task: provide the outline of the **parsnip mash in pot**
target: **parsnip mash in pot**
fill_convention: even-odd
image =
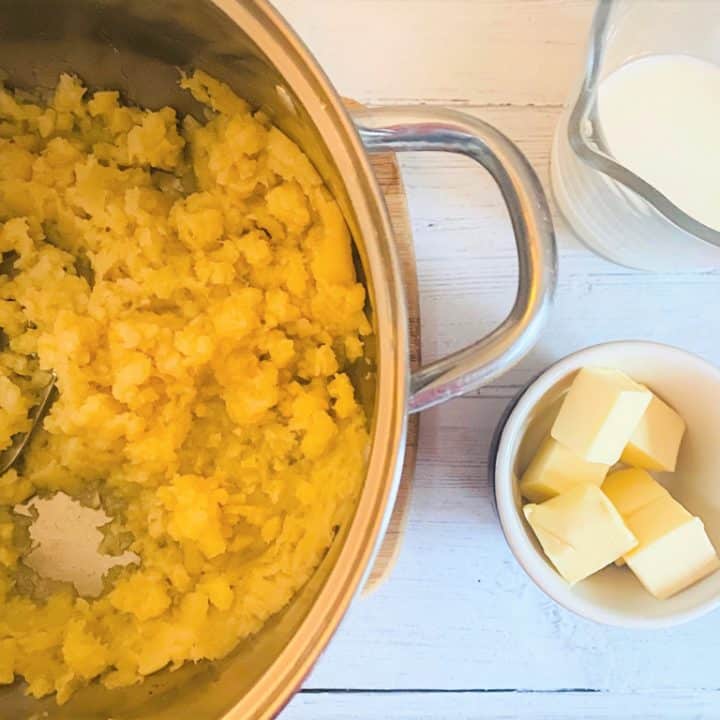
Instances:
[[[365,291],[355,278],[349,234],[340,211],[309,160],[293,142],[224,85],[198,71],[180,83],[207,107],[206,119],[178,118],[172,108],[151,111],[125,105],[116,91],[89,92],[76,78],[63,74],[48,102],[26,94],[0,90],[0,451],[31,425],[28,416],[54,371],[59,394],[19,464],[0,477],[0,684],[24,677],[33,696],[56,693],[60,703],[94,678],[109,688],[129,685],[164,667],[223,656],[285,606],[318,565],[339,522],[348,518],[362,483],[368,439],[366,420],[346,371],[362,354],[371,328],[364,313]],[[109,569],[99,597],[81,596],[72,584],[40,577],[23,560],[32,552],[27,518],[15,510],[33,496],[47,497],[62,492],[109,515],[100,550],[110,557],[132,552],[139,560]]]

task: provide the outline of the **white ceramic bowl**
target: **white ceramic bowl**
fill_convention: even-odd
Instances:
[[[655,475],[686,508],[701,518],[714,545],[720,550],[720,370],[691,353],[669,346],[650,342],[620,341],[591,347],[572,354],[553,365],[528,386],[510,409],[496,436],[491,466],[498,512],[503,531],[513,553],[533,581],[558,603],[582,616],[604,624],[633,628],[657,628],[680,624],[705,614],[720,605],[720,571],[667,600],[655,600],[628,569],[610,566],[570,588],[550,564],[521,513],[522,501],[518,491],[518,477],[551,425],[562,397],[577,370],[587,366],[617,368],[647,386],[678,411],[688,424],[681,448],[676,472]]]

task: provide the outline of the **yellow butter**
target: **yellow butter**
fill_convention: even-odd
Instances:
[[[526,504],[523,509],[526,518],[536,535],[547,556],[565,580],[572,585],[604,567],[632,549],[638,543],[635,537],[625,525],[619,513],[600,489],[594,484],[575,485],[575,487],[541,504]]]
[[[678,413],[654,395],[649,405],[632,434],[621,456],[622,461],[628,465],[660,471],[675,471],[681,441],[685,431],[685,422]]]
[[[638,510],[626,519],[626,523],[638,539],[639,545],[623,556],[627,564],[647,590],[659,599],[665,599],[688,587],[719,568],[720,561],[700,519],[691,515],[680,503],[668,496],[659,498]]]
[[[690,521],[693,517],[683,506],[668,494],[666,497],[661,497],[652,502],[645,505],[624,518],[626,523],[637,536],[639,543],[637,549],[641,549],[644,545],[648,545]]]
[[[541,445],[520,480],[520,490],[523,496],[533,502],[542,502],[562,493],[577,484],[588,483],[600,486],[609,469],[608,465],[589,462],[549,436]]]
[[[577,374],[564,400],[551,431],[552,437],[573,450],[590,462],[612,465],[619,460],[622,453],[652,398],[652,392],[637,383],[620,371],[607,369],[583,368]]]
[[[602,489],[614,505],[624,519],[646,505],[661,497],[669,497],[667,490],[654,479],[647,471],[637,468],[630,468],[610,473],[602,485]],[[614,562],[619,567],[625,564],[624,558],[619,558]]]
[[[644,469],[629,468],[610,473],[602,484],[602,489],[624,519],[631,515],[643,507],[658,499],[669,496],[668,491],[661,485]]]

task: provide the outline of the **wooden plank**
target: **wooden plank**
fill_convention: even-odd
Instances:
[[[671,631],[632,632],[598,626],[573,616],[546,598],[522,572],[506,546],[494,514],[487,477],[488,443],[503,409],[518,389],[547,364],[577,348],[615,338],[648,338],[679,345],[720,364],[716,303],[720,288],[719,273],[651,275],[626,270],[606,262],[587,251],[556,216],[561,261],[558,294],[547,331],[535,351],[515,369],[489,387],[424,414],[419,443],[418,469],[405,543],[390,581],[371,597],[356,600],[340,630],[305,685],[309,689],[427,690],[431,692],[300,694],[283,718],[429,717],[618,718],[719,718],[716,661],[720,648],[720,612]],[[548,189],[548,156],[558,115],[577,76],[593,2],[579,0],[275,0],[308,43],[340,90],[365,102],[421,102],[456,106],[494,123],[522,147]],[[505,206],[491,180],[469,161],[453,156],[407,155],[402,160],[418,264],[425,359],[431,359],[467,343],[492,328],[508,312],[515,289],[517,265]],[[441,692],[435,690],[501,690],[497,692]],[[575,687],[602,692],[564,692]],[[505,692],[513,687],[540,692]]]
[[[299,694],[281,716],[282,720],[355,720],[359,717],[378,718],[385,720],[421,720],[433,718],[452,718],[456,720],[515,720],[519,717],[532,717],[552,720],[715,720],[720,712],[720,693],[713,691],[667,693],[625,693],[617,694],[586,692],[529,693],[525,692],[472,692],[444,693],[440,692],[418,693],[406,692],[377,694],[352,692],[343,693]]]
[[[570,88],[575,82],[593,6],[590,0],[359,0],[276,0],[275,4],[311,49],[341,92],[360,101],[388,103],[429,102],[446,105],[483,104],[507,104],[559,105],[563,103]]]

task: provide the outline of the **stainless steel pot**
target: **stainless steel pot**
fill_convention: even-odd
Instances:
[[[316,573],[290,605],[227,659],[156,673],[138,687],[111,691],[92,685],[59,708],[51,697],[40,702],[24,697],[20,685],[0,691],[0,718],[48,717],[72,720],[149,718],[164,720],[268,717],[277,712],[294,692],[333,633],[364,577],[385,528],[398,483],[408,413],[419,411],[487,383],[517,362],[533,346],[546,317],[555,282],[556,256],[550,215],[539,181],[523,156],[508,139],[482,121],[448,110],[400,107],[361,111],[351,120],[331,84],[301,42],[265,0],[22,0],[0,0],[0,68],[8,72],[10,86],[51,88],[62,70],[78,73],[91,87],[120,88],[131,101],[154,108],[169,104],[186,113],[200,110],[177,86],[178,68],[201,68],[231,85],[239,94],[267,110],[277,124],[304,148],[341,204],[355,241],[358,269],[369,290],[369,309],[375,329],[375,348],[362,375],[371,379],[360,388],[372,421],[372,441],[365,484],[352,521],[345,524]],[[496,180],[507,204],[518,248],[519,284],[515,305],[506,320],[485,338],[412,374],[409,369],[406,308],[389,218],[365,151],[439,150],[467,155],[485,167]]]

